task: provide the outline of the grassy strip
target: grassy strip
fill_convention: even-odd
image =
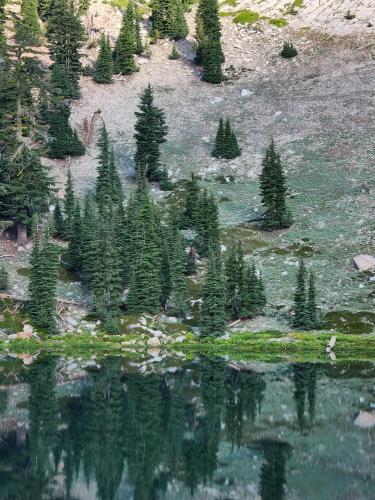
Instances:
[[[196,340],[190,334],[184,343],[175,343],[171,342],[162,346],[162,349],[184,351],[187,355],[201,353],[222,355],[226,354],[234,358],[258,360],[280,360],[297,361],[330,360],[325,349],[332,334],[324,333],[291,333],[287,335],[282,335],[272,332],[263,333],[248,333],[234,334],[228,339],[213,339]],[[14,353],[34,353],[42,350],[46,352],[68,356],[78,356],[89,357],[94,354],[121,354],[130,358],[136,358],[147,349],[146,341],[135,334],[129,335],[109,335],[101,334],[94,336],[87,334],[47,338],[39,342],[33,339],[29,341],[18,339],[0,343],[0,350],[7,350]],[[334,350],[338,360],[351,360],[368,359],[375,360],[375,336],[363,335],[364,336],[341,334],[337,334],[337,343]]]

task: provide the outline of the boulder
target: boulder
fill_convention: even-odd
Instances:
[[[160,347],[161,343],[158,337],[153,337],[149,339],[148,338],[147,345],[152,348],[159,347]]]
[[[375,426],[375,412],[363,411],[359,411],[356,415],[353,422],[357,427],[364,428],[371,428]]]
[[[375,268],[375,257],[368,255],[362,254],[354,257],[353,256],[353,261],[355,266],[359,271],[374,270]]]
[[[17,333],[17,338],[19,339],[30,340],[28,339],[32,338],[33,334],[32,332],[23,332],[25,331]]]
[[[241,97],[247,97],[252,95],[254,93],[251,90],[247,89],[242,89],[241,92]]]
[[[23,325],[23,332],[28,334],[32,334],[33,333],[33,329],[32,325],[26,323],[26,324]]]

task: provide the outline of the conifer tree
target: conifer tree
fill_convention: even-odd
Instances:
[[[170,240],[167,235],[168,230],[163,228],[162,235],[161,264],[161,296],[160,301],[163,308],[166,308],[167,302],[170,296],[172,289],[171,264],[169,242],[170,244]]]
[[[81,269],[82,255],[82,223],[80,207],[78,198],[75,202],[74,213],[72,222],[71,231],[68,248],[67,259],[67,267],[71,270],[77,272]]]
[[[85,152],[85,147],[78,137],[76,131],[73,131],[69,123],[70,111],[70,106],[68,102],[53,98],[48,120],[50,140],[49,153],[49,158],[63,158],[67,156],[82,156]]]
[[[263,310],[266,304],[266,299],[263,281],[261,274],[257,275],[255,264],[253,263],[250,265],[246,265],[244,269],[243,287],[241,293],[241,307],[240,314],[242,318],[252,318],[257,315],[263,313]]]
[[[166,123],[164,111],[155,106],[153,92],[150,85],[142,92],[139,110],[135,113],[137,118],[135,129],[136,151],[134,159],[135,159],[136,171],[145,175],[151,181],[160,181],[161,176],[160,159],[160,145],[165,142],[168,129]]]
[[[225,272],[226,290],[227,296],[226,305],[228,313],[231,319],[237,319],[240,317],[241,305],[241,298],[243,287],[243,276],[244,260],[242,243],[232,241],[228,248],[225,264]]]
[[[80,55],[80,51],[84,37],[84,31],[81,25],[79,18],[75,13],[73,3],[68,0],[54,0],[51,5],[47,26],[47,37],[52,59],[55,64],[62,65],[65,69],[71,84],[72,98],[79,98],[80,94],[79,87],[79,78],[81,70]]]
[[[22,146],[18,153],[10,159],[0,157],[0,211],[2,218],[12,221],[17,224],[17,230],[19,235],[25,232],[26,228],[30,227],[33,215],[37,214],[41,214],[47,211],[50,198],[52,194],[53,186],[53,180],[49,177],[47,167],[41,164],[40,159],[37,152],[31,150],[26,146]]]
[[[311,272],[309,276],[307,296],[306,310],[307,314],[307,321],[309,328],[315,328],[319,325],[317,307],[316,301],[316,297],[315,278],[313,273]]]
[[[176,214],[172,213],[169,223],[170,239],[168,243],[170,254],[171,291],[170,301],[173,312],[175,315],[181,318],[185,318],[187,313],[187,285],[185,276],[187,263],[185,250],[184,239],[178,228],[178,218]]]
[[[7,291],[9,287],[9,274],[7,270],[4,265],[1,265],[0,268],[0,291]]]
[[[50,89],[53,96],[57,96],[60,98],[70,99],[74,98],[76,90],[70,79],[66,69],[64,65],[55,63],[52,67],[50,82],[51,89]],[[45,121],[48,122],[48,113]]]
[[[219,121],[219,124],[215,139],[215,143],[214,148],[212,152],[212,156],[220,158],[224,156],[225,148],[225,141],[224,122],[222,116]]]
[[[127,15],[124,15],[119,35],[116,41],[113,57],[114,61],[114,69],[115,73],[130,74],[138,70],[134,59],[134,55],[136,51],[134,35],[133,34],[133,27],[129,23],[129,19]]]
[[[97,260],[98,254],[97,250],[98,230],[98,218],[95,203],[93,197],[90,195],[86,195],[84,205],[84,209],[81,246],[82,263],[81,270],[83,282],[88,289],[92,289],[97,265]]]
[[[284,173],[279,154],[275,150],[274,140],[272,140],[264,158],[262,164],[262,171],[260,177],[260,188],[263,205],[265,209],[264,219],[263,217],[262,227],[267,230],[285,228],[291,226],[291,216],[286,204],[286,197],[287,191]]]
[[[109,333],[117,333],[118,329],[117,318],[121,301],[121,261],[116,244],[115,229],[113,213],[108,212],[105,217],[101,216],[99,220],[97,240],[97,252],[96,257],[95,272],[92,279],[93,301],[94,311],[103,322],[106,329]]]
[[[208,251],[210,247],[219,247],[218,209],[213,195],[209,196],[206,189],[205,189],[200,197],[197,212],[195,224],[195,228],[197,235],[195,240],[198,251],[203,257],[208,255]]]
[[[200,194],[200,190],[197,177],[193,173],[190,179],[186,182],[185,198],[184,205],[181,216],[180,227],[182,229],[195,229],[196,225],[196,221],[199,207]]]
[[[66,231],[64,218],[61,209],[61,205],[59,200],[57,198],[54,210],[53,224],[54,230],[53,235],[58,238],[64,238],[66,234]]]
[[[241,152],[236,137],[232,128],[231,127],[229,119],[227,119],[225,126],[225,147],[224,158],[228,159],[232,159],[240,156]]]
[[[201,336],[219,336],[225,334],[226,322],[226,313],[225,309],[226,301],[225,284],[222,269],[222,262],[220,252],[217,248],[210,247],[205,278],[203,286],[203,300],[201,310],[201,315],[200,328]]]
[[[224,58],[221,46],[221,29],[218,8],[218,4],[217,0],[200,0],[197,12],[196,21],[196,36],[198,44],[196,59],[197,63],[202,64],[204,72],[203,79],[211,83],[221,83],[223,76],[221,68]]]
[[[189,31],[187,23],[185,17],[185,10],[181,0],[174,0],[172,7],[172,19],[170,32],[169,37],[175,40],[183,39],[187,37]]]
[[[134,53],[139,55],[143,52],[143,48],[141,36],[140,31],[140,17],[135,4],[133,0],[129,0],[126,11],[126,17],[127,15],[129,25],[131,29],[134,51]]]
[[[28,36],[31,45],[38,45],[41,32],[38,14],[38,0],[22,0],[21,3],[20,16],[21,14],[20,24],[20,28],[23,30],[24,34]]]
[[[65,189],[64,205],[65,219],[65,238],[69,240],[72,235],[76,202],[75,204],[75,197],[74,192],[73,181],[70,168],[69,167],[67,174],[67,179]]]
[[[100,48],[98,57],[95,66],[94,76],[94,80],[98,83],[107,83],[107,84],[112,82],[113,66],[112,53],[110,45],[109,38],[103,34],[102,34],[100,42]]]
[[[130,271],[130,276],[129,291],[127,299],[127,307],[129,312],[138,313],[144,312],[155,313],[159,310],[160,306],[161,288],[161,248],[159,219],[144,178],[140,178],[134,198],[129,204],[128,211],[129,215],[128,220],[129,255]]]
[[[6,20],[6,8],[5,10],[7,0],[0,0],[0,57],[1,57],[5,54],[6,48],[5,26]]]
[[[43,235],[35,239],[30,262],[32,267],[31,269],[28,292],[30,299],[28,309],[32,321],[35,326],[42,329],[51,334],[56,333],[56,286],[58,277],[59,261],[59,250],[57,246],[51,243],[48,230],[47,229]]]
[[[299,270],[298,268],[296,287],[294,298],[294,309],[293,326],[296,328],[305,328],[308,323],[307,303],[306,290],[306,272],[305,265],[302,259],[299,264]]]

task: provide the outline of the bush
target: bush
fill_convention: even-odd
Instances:
[[[348,20],[352,20],[356,17],[355,14],[351,13],[350,10],[348,10],[344,17],[344,18]]]
[[[281,57],[286,58],[292,58],[296,56],[297,56],[298,53],[296,49],[292,43],[290,42],[284,42],[283,48],[281,52],[280,53]]]
[[[92,76],[93,74],[93,67],[90,65],[89,64],[82,66],[81,73],[84,76]]]
[[[174,44],[171,52],[168,57],[171,60],[176,60],[180,59],[181,56],[180,55],[176,48],[175,44]]]

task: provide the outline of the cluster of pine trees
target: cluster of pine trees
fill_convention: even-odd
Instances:
[[[226,119],[225,124],[223,118],[220,118],[213,151],[212,152],[212,156],[219,158],[229,159],[233,159],[241,155],[241,150],[239,147],[237,139],[228,119]]]
[[[224,78],[222,71],[222,65],[224,61],[224,56],[221,45],[221,27],[220,23],[218,1],[216,0],[200,0],[196,17],[196,37],[198,46],[196,56],[196,62],[202,65],[203,69],[203,80],[212,83],[217,84],[222,82]]]
[[[295,328],[300,329],[313,329],[319,326],[319,322],[316,299],[315,278],[311,271],[308,275],[303,261],[302,259],[299,264],[299,269],[297,274],[296,287],[294,298],[294,315],[292,323]]]
[[[186,38],[188,32],[188,28],[185,16],[185,3],[181,0],[152,0],[151,5],[151,15],[150,19],[151,23],[151,34],[153,39],[164,38],[175,40]]]

